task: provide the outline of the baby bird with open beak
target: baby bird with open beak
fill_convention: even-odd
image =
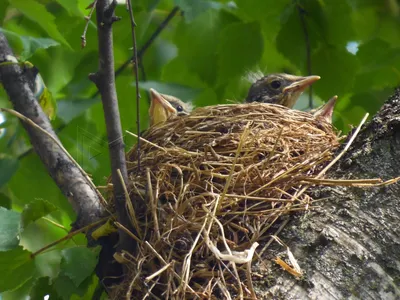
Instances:
[[[156,90],[151,88],[150,91],[151,98],[151,102],[149,110],[150,122],[150,126],[158,123],[165,122],[169,118],[173,116],[179,116],[188,115],[193,109],[191,103],[186,103],[179,99],[173,96],[158,93]]]
[[[319,118],[326,122],[330,124],[332,124],[332,118],[333,112],[338,96],[334,95],[336,96],[334,96],[328,100],[328,102],[321,106],[315,109],[308,111],[313,114],[315,118]]]
[[[250,88],[245,102],[257,102],[279,104],[288,108],[292,108],[305,89],[316,81],[320,79],[320,76],[305,76],[305,77],[286,74],[271,74],[263,77],[255,82]]]

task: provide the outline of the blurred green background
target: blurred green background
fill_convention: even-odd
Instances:
[[[161,92],[177,96],[198,106],[203,106],[243,100],[255,75],[261,73],[284,72],[299,75],[318,74],[323,78],[313,85],[313,106],[319,105],[335,94],[339,99],[334,115],[334,125],[345,133],[353,125],[357,125],[366,112],[374,114],[400,83],[400,2],[395,0],[239,0],[232,1],[180,0],[136,0],[133,4],[139,53],[139,72],[141,100],[140,121],[142,129],[148,126],[148,90],[151,86]],[[103,185],[110,170],[104,119],[100,100],[96,95],[96,87],[88,79],[88,74],[98,69],[97,35],[94,14],[88,27],[86,48],[81,49],[81,39],[90,0],[1,0],[0,5],[0,28],[6,35],[18,58],[32,62],[39,70],[47,86],[57,101],[58,112],[53,124],[66,148],[92,177],[97,185]],[[10,224],[10,211],[4,209],[13,209],[12,213],[26,212],[31,204],[45,218],[38,218],[23,227],[19,222],[20,245],[32,252],[65,235],[75,216],[68,202],[52,181],[36,154],[30,151],[30,143],[18,120],[12,116],[1,114],[0,119],[0,192],[0,213],[5,215],[5,223]],[[78,237],[41,256],[35,262],[31,272],[25,273],[10,283],[0,284],[0,291],[15,290],[1,295],[5,299],[16,299],[16,295],[39,295],[39,291],[58,296],[55,290],[63,290],[65,300],[72,294],[89,295],[95,282],[91,280],[73,281],[68,287],[60,286],[69,273],[60,272],[65,266],[65,248],[85,245],[85,239]],[[117,75],[116,82],[123,130],[136,131],[136,99],[132,63]],[[129,16],[123,3],[117,7],[116,13],[122,20],[114,24],[114,49],[116,70],[128,62],[133,54]],[[310,109],[309,96],[305,93],[295,107],[299,109]],[[0,107],[11,107],[5,92],[0,90]],[[126,145],[128,150],[136,141],[133,137],[126,135]],[[161,25],[169,15],[169,20],[165,26]],[[0,261],[8,258],[0,254]],[[159,31],[155,39],[150,38]]]

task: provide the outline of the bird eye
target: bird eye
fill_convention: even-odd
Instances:
[[[270,84],[273,89],[279,89],[281,86],[281,82],[279,80],[275,80],[270,83]]]
[[[183,107],[180,105],[178,105],[177,108],[176,108],[178,112],[182,112],[183,111]]]

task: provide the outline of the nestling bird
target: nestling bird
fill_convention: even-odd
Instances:
[[[151,102],[149,110],[150,122],[150,126],[158,123],[165,122],[169,117],[174,116],[178,116],[187,115],[191,112],[193,108],[190,103],[186,103],[179,99],[173,96],[159,93],[154,89],[151,88],[150,91],[151,98]]]
[[[320,76],[308,76],[304,77],[287,74],[270,74],[256,81],[250,88],[245,102],[257,102],[279,104],[291,108],[293,107],[299,97],[305,89],[316,81],[320,79]]]
[[[330,124],[332,123],[332,116],[333,112],[338,96],[334,95],[336,96],[334,96],[328,100],[328,102],[321,106],[315,109],[309,111],[317,118],[321,118],[326,122]]]

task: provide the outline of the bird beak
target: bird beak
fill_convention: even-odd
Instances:
[[[166,121],[168,117],[177,113],[176,109],[159,93],[155,90],[151,88],[150,87],[151,102],[149,111],[150,119],[150,125],[154,125],[154,124]]]
[[[299,77],[295,76],[299,79],[296,80],[288,86],[283,89],[283,93],[303,92],[306,88],[321,78],[320,76],[316,76],[312,75],[313,76]]]
[[[328,100],[328,102],[323,105],[313,113],[314,117],[318,117],[318,118],[322,117],[326,122],[331,123],[332,123],[332,116],[335,105],[338,98],[338,96],[333,96],[332,98]]]

